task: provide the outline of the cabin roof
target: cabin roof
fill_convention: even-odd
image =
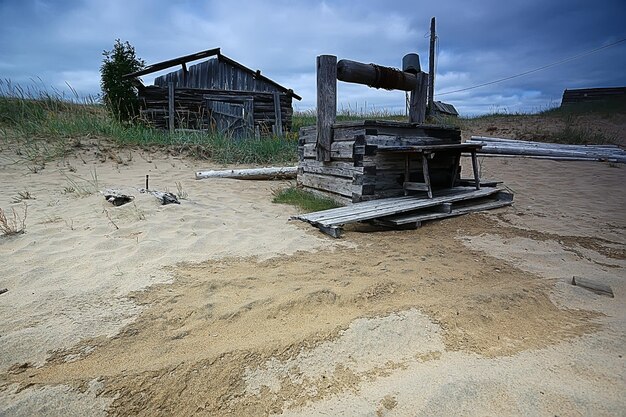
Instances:
[[[276,87],[280,90],[290,95],[298,100],[302,100],[300,96],[294,93],[292,89],[289,89],[262,75],[260,70],[255,71],[220,53],[220,48],[214,48],[192,54],[179,57],[150,65],[143,69],[123,76],[124,79],[128,79],[135,78],[156,72],[179,65],[183,65],[183,71],[187,70],[185,64],[192,61],[215,56],[219,60],[242,70],[248,73],[256,79],[262,80]]]

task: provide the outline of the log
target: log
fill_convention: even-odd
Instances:
[[[248,169],[218,170],[198,171],[195,175],[195,179],[218,178],[226,178],[252,180],[263,180],[286,179],[291,179],[296,178],[297,172],[297,166],[291,167],[272,167]]]
[[[572,281],[572,285],[579,286],[589,290],[596,293],[614,298],[614,294],[610,286],[586,278],[575,276],[573,276]]]
[[[398,69],[380,66],[375,64],[366,64],[349,60],[340,60],[337,64],[337,79],[346,82],[361,84],[376,88],[382,88],[392,90],[413,91],[417,84],[417,80],[416,76],[410,73],[401,71]]]

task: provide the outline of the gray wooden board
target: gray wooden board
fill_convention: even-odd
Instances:
[[[339,225],[367,220],[415,210],[428,207],[436,206],[442,203],[460,201],[468,199],[479,198],[498,192],[500,190],[487,188],[479,190],[469,189],[465,187],[456,187],[455,192],[437,196],[431,199],[411,196],[386,199],[354,204],[352,206],[329,210],[297,216],[295,218],[317,225],[327,226]]]
[[[388,217],[384,217],[377,220],[397,226],[419,222],[457,216],[473,212],[498,208],[510,205],[513,203],[512,196],[511,198],[505,197],[499,198],[499,192],[491,201],[483,201],[479,199],[475,204],[473,199],[462,207],[457,208],[451,207],[449,211],[422,213],[413,213]]]
[[[353,180],[348,178],[328,176],[309,173],[304,173],[298,176],[298,183],[299,183],[307,187],[333,192],[351,198],[354,193],[360,193],[362,186],[356,185],[353,184]]]

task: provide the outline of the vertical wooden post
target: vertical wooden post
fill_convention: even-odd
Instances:
[[[274,92],[273,95],[274,108],[275,118],[275,134],[280,137],[283,137],[282,120],[280,100],[280,92]]]
[[[175,93],[174,82],[170,81],[168,84],[168,107],[169,129],[170,133],[173,133],[175,128]]]
[[[428,104],[429,114],[433,113],[434,90],[435,70],[435,42],[436,38],[435,27],[435,17],[432,17],[431,21],[430,30],[430,37],[429,60],[429,69],[428,92]]]
[[[317,140],[316,145],[318,161],[331,161],[332,127],[335,122],[336,118],[337,86],[337,57],[330,55],[322,55],[317,57]]]
[[[427,191],[428,197],[432,199],[433,198],[432,189],[429,171],[428,156],[427,154],[423,153],[422,154],[422,167],[423,171],[424,181],[427,187]]]
[[[427,100],[427,89],[428,75],[420,71],[416,76],[417,82],[414,90],[411,91],[409,110],[409,123],[424,123],[425,119]]]

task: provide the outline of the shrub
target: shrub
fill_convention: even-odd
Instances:
[[[117,39],[112,50],[103,52],[104,60],[100,69],[101,75],[101,87],[103,94],[103,100],[105,105],[117,120],[125,122],[132,121],[137,118],[139,107],[139,103],[137,89],[132,79],[122,79],[124,75],[141,70],[145,65],[144,61],[136,57],[135,50],[133,46],[127,41],[123,42]]]

